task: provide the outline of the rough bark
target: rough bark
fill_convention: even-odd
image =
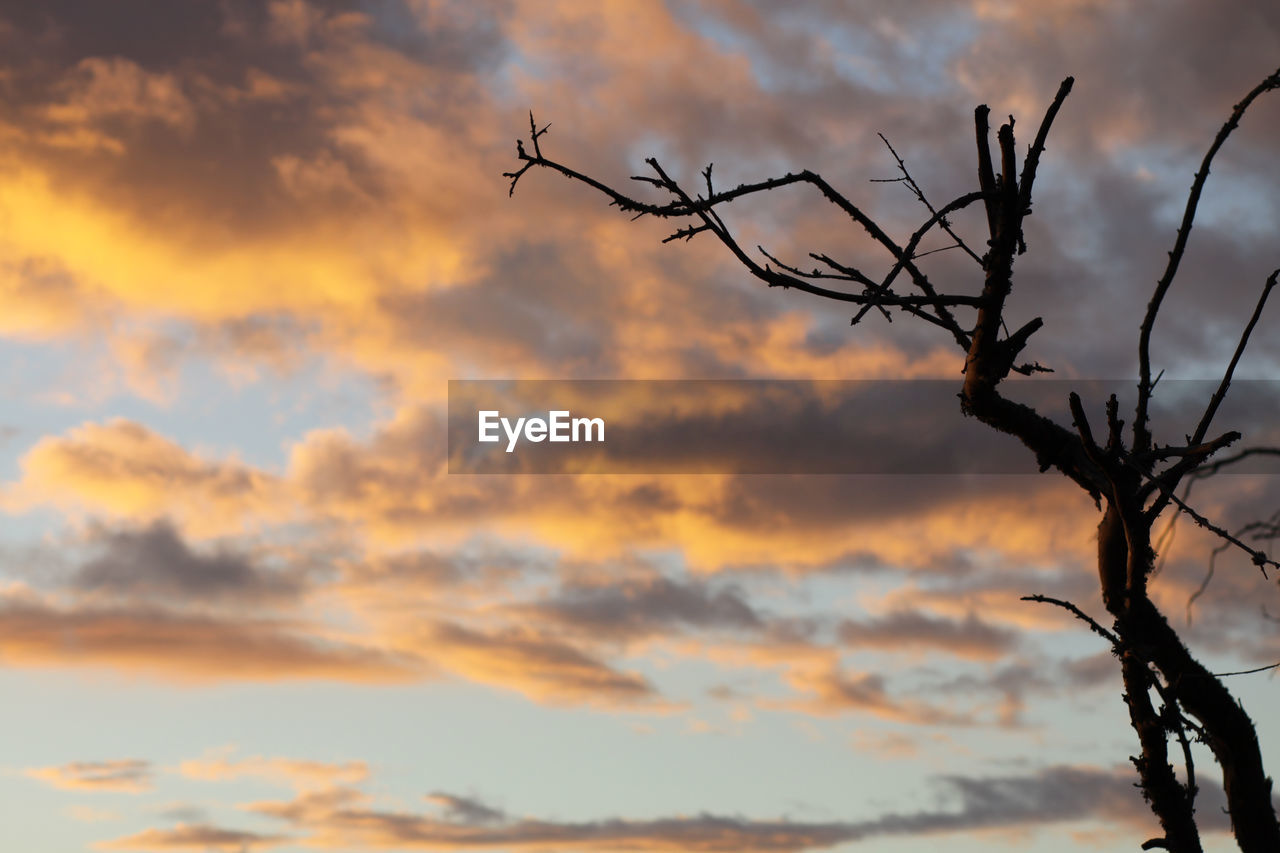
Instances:
[[[1171,851],[1195,853],[1202,850],[1194,819],[1194,792],[1176,778],[1168,759],[1169,716],[1184,711],[1196,720],[1221,769],[1233,832],[1243,853],[1273,853],[1280,850],[1280,829],[1271,798],[1272,780],[1266,775],[1253,722],[1220,680],[1195,659],[1148,596],[1145,582],[1154,564],[1150,543],[1151,522],[1145,515],[1123,509],[1134,500],[1133,491],[1111,498],[1098,529],[1098,565],[1104,603],[1115,619],[1114,631],[1121,644],[1122,672],[1131,722],[1143,749],[1134,760],[1145,795],[1165,834],[1158,844]],[[1151,705],[1150,690],[1160,687],[1157,678],[1164,679],[1163,699],[1170,704],[1162,715]]]

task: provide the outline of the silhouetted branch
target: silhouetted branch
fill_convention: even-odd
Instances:
[[[1269,519],[1251,522],[1237,529],[1234,535],[1239,538],[1251,534],[1251,539],[1258,540],[1273,541],[1280,533],[1280,511],[1276,511]],[[1206,574],[1197,590],[1189,598],[1187,604],[1187,623],[1191,624],[1191,617],[1192,605],[1206,590],[1214,575],[1216,559],[1218,555],[1229,548],[1230,544],[1224,542],[1212,550]]]
[[[1230,547],[1230,543],[1221,543],[1211,551],[1208,567],[1205,575],[1197,589],[1190,595],[1186,604],[1186,621],[1189,626],[1192,622],[1192,612],[1194,604],[1206,591],[1215,573],[1217,556]]]
[[[1218,678],[1253,674],[1273,670],[1280,668],[1280,662],[1245,670],[1228,672],[1212,673],[1213,676]]]
[[[1271,273],[1267,279],[1254,310],[1239,339],[1232,357],[1215,392],[1212,396],[1188,444],[1197,446],[1185,448],[1182,461],[1159,475],[1159,480],[1166,488],[1163,495],[1159,495],[1148,512],[1153,518],[1159,515],[1168,503],[1167,495],[1171,495],[1182,477],[1197,467],[1213,452],[1239,438],[1239,433],[1229,433],[1206,445],[1201,445],[1209,426],[1228,390],[1236,368],[1261,315],[1271,290],[1275,287],[1280,268]],[[1173,455],[1169,449],[1164,449],[1164,455]],[[1163,451],[1156,451],[1158,457]]]
[[[1245,448],[1232,455],[1211,461],[1205,463],[1190,474],[1190,480],[1204,479],[1217,473],[1225,467],[1255,456],[1275,456],[1280,457],[1280,448],[1274,447],[1260,447]]]
[[[1130,466],[1150,482],[1155,484],[1167,499],[1173,503],[1196,522],[1196,524],[1209,530],[1221,538],[1249,554],[1253,563],[1262,570],[1264,578],[1266,577],[1265,567],[1269,565],[1280,569],[1280,564],[1268,558],[1265,552],[1252,548],[1224,529],[1210,521],[1191,507],[1156,478],[1152,476],[1138,466],[1131,463]]]
[[[1236,105],[1204,156],[1189,193],[1184,212],[1166,268],[1157,283],[1140,327],[1139,348],[1139,392],[1134,427],[1134,451],[1145,451],[1151,446],[1151,436],[1148,426],[1149,399],[1154,385],[1151,381],[1150,350],[1150,338],[1158,312],[1179,268],[1194,220],[1200,197],[1214,157],[1236,127],[1250,105],[1262,94],[1280,87],[1280,68],[1257,85]]]
[[[1212,397],[1189,443],[1194,444],[1202,441],[1215,414],[1227,392],[1233,375],[1265,306],[1268,296],[1277,283],[1277,276],[1280,276],[1280,269],[1276,269],[1268,277],[1251,316],[1238,341],[1237,346],[1220,382],[1219,386]]]
[[[1154,521],[1166,507],[1169,499],[1165,495],[1172,495],[1183,476],[1192,471],[1205,462],[1211,455],[1237,441],[1243,436],[1238,432],[1230,431],[1209,442],[1188,446],[1157,448],[1142,454],[1130,455],[1130,462],[1136,465],[1147,475],[1150,464],[1148,460],[1178,458],[1176,462],[1155,476],[1148,475],[1150,480],[1138,493],[1139,500],[1144,503],[1158,489],[1161,493],[1146,511],[1147,516]]]
[[[1020,600],[1042,603],[1048,603],[1065,609],[1087,624],[1097,634],[1107,640],[1116,650],[1120,650],[1124,647],[1119,637],[1105,628],[1085,613],[1077,606],[1070,602],[1040,594],[1021,596]]]
[[[910,174],[903,160],[883,133],[877,133],[879,137],[884,143],[894,158],[903,177],[891,180],[894,182],[903,182],[913,194],[934,216],[939,216],[938,212],[929,201],[918,184]],[[964,251],[977,263],[981,266],[982,258],[973,251],[961,237],[954,232],[949,223],[944,217],[939,217],[938,221],[940,226],[955,242],[954,246],[932,251],[942,251],[947,248],[960,248]],[[931,252],[925,252],[914,257],[922,257]]]
[[[1073,87],[1074,77],[1067,77],[1062,82],[1051,104],[1043,118],[1034,141],[1025,160],[1019,184],[1019,201],[1020,207],[1019,218],[1031,215],[1031,195],[1040,157],[1044,150],[1049,131],[1061,107]],[[1025,243],[1020,248],[1020,252],[1025,251]]]
[[[689,239],[705,232],[713,233],[750,272],[771,286],[792,288],[830,299],[875,307],[896,307],[948,331],[961,347],[968,349],[968,335],[951,313],[949,307],[976,306],[979,297],[938,293],[912,257],[922,237],[950,214],[982,198],[981,192],[968,194],[931,213],[930,219],[914,232],[907,247],[899,246],[879,225],[817,173],[806,170],[717,192],[712,190],[710,166],[704,173],[708,195],[694,198],[664,172],[655,158],[645,160],[657,177],[634,175],[633,179],[670,193],[675,200],[663,204],[643,201],[551,159],[541,152],[539,140],[549,126],[538,128],[531,115],[530,126],[533,154],[529,153],[522,141],[517,142],[517,157],[523,164],[518,171],[503,173],[511,180],[510,193],[524,174],[534,166],[544,167],[598,190],[622,211],[662,218],[696,217],[702,223],[683,227],[668,236],[664,242]],[[866,284],[867,289],[858,294],[820,286],[804,279],[822,277],[799,273],[796,268],[778,264],[783,273],[760,265],[748,256],[713,209],[720,204],[794,184],[808,184],[860,226],[891,255],[895,263],[879,285],[855,276],[851,279]],[[891,281],[904,270],[922,294],[917,298],[889,292]]]
[[[1188,500],[1195,482],[1212,476],[1229,466],[1256,456],[1280,456],[1280,448],[1259,446],[1244,449],[1232,455],[1211,460],[1206,460],[1189,472],[1185,478],[1181,497],[1184,502]],[[1154,546],[1159,556],[1159,562],[1152,574],[1158,573],[1166,562],[1168,549],[1171,545],[1181,513],[1173,513]]]

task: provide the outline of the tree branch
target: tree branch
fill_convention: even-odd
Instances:
[[[897,152],[883,133],[877,133],[894,158],[903,177],[893,181],[903,181],[913,194],[938,220],[940,226],[955,242],[955,246],[960,248],[981,266],[982,258],[974,252],[960,236],[955,233],[946,219],[941,217],[938,212],[927,199],[919,185],[910,174],[902,157]],[[981,197],[980,191],[977,197]]]
[[[1118,653],[1123,649],[1122,641],[1118,636],[1109,631],[1071,602],[1039,594],[1021,596],[1020,600],[1052,604],[1067,610],[1084,622],[1097,634],[1107,640]]]
[[[1280,563],[1268,558],[1265,552],[1252,548],[1226,530],[1210,521],[1191,507],[1158,479],[1153,477],[1139,466],[1132,463],[1126,457],[1126,462],[1130,467],[1159,488],[1167,500],[1172,502],[1181,510],[1194,520],[1197,525],[1205,528],[1249,554],[1253,563],[1261,569],[1265,579],[1266,575],[1265,567],[1269,565],[1280,569]]]
[[[1280,269],[1276,269],[1268,277],[1252,314],[1238,341],[1237,346],[1220,382],[1219,386],[1212,397],[1189,444],[1198,444],[1203,440],[1210,424],[1228,390],[1232,377],[1265,306],[1268,296],[1277,283],[1277,276],[1280,276]]]
[[[1249,92],[1235,107],[1204,156],[1189,193],[1184,212],[1166,268],[1157,283],[1141,324],[1139,342],[1139,392],[1134,427],[1134,451],[1144,451],[1150,448],[1152,437],[1148,427],[1148,410],[1152,388],[1150,358],[1150,340],[1157,314],[1179,268],[1194,220],[1200,197],[1214,157],[1236,127],[1251,104],[1262,94],[1280,87],[1280,69],[1276,70]]]

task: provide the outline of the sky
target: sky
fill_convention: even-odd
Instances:
[[[1026,474],[451,473],[447,436],[449,380],[953,380],[958,393],[964,354],[936,327],[874,312],[852,327],[849,307],[760,285],[708,235],[663,244],[673,224],[623,214],[587,186],[535,169],[508,195],[532,109],[546,156],[643,194],[647,156],[692,188],[709,162],[720,187],[812,168],[903,241],[929,214],[904,186],[884,134],[935,206],[976,188],[973,107],[1013,116],[1024,147],[1063,78],[1076,77],[1043,156],[1008,318],[1046,320],[1026,352],[1064,382],[1133,378],[1140,318],[1170,248],[1194,170],[1234,103],[1280,64],[1280,9],[1266,2],[1081,0],[786,4],[735,0],[564,2],[429,0],[224,0],[2,3],[0,7],[0,669],[0,837],[6,850],[63,851],[827,851],[1131,850],[1159,832],[1138,791],[1117,663],[1102,641],[1063,611],[1019,599],[1034,592],[1071,600],[1101,619],[1093,539],[1099,511],[1063,476]],[[1258,101],[1215,162],[1182,270],[1154,329],[1153,362],[1170,393],[1220,375],[1278,254],[1280,95]],[[1163,542],[1152,594],[1210,670],[1235,671],[1280,662],[1280,592],[1241,553],[1220,553],[1201,596],[1216,539],[1184,521]],[[813,191],[793,186],[736,203],[723,212],[743,245],[804,265],[812,251],[883,275],[893,261]],[[1191,503],[1232,530],[1280,509],[1276,478],[1242,474],[1196,484]],[[843,415],[874,437],[876,453],[948,446],[951,421],[879,406]],[[1280,767],[1276,677],[1266,672],[1229,680],[1257,724],[1267,766]],[[640,398],[654,459],[685,460],[676,406]],[[1197,748],[1206,849],[1232,849],[1210,756]],[[960,251],[938,251],[919,262],[951,291],[978,293],[982,272]],[[1280,372],[1272,306],[1236,375],[1266,381]],[[1275,440],[1271,386],[1260,381],[1235,416],[1252,443]],[[1155,425],[1157,440],[1175,441],[1196,422],[1172,413]],[[952,224],[977,247],[982,223],[967,211]]]

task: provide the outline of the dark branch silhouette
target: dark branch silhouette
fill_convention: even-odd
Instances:
[[[659,200],[647,200],[602,183],[546,156],[540,143],[551,125],[539,127],[530,113],[529,149],[517,142],[518,169],[509,173],[511,193],[530,169],[547,169],[599,191],[623,212],[678,222],[668,241],[714,236],[757,280],[858,307],[855,325],[874,309],[888,321],[897,311],[936,327],[964,352],[961,412],[1016,438],[1034,454],[1042,472],[1053,467],[1081,487],[1099,506],[1098,566],[1102,603],[1114,621],[1110,630],[1070,602],[1034,594],[1023,599],[1063,607],[1106,640],[1118,656],[1130,721],[1142,750],[1133,760],[1142,790],[1164,834],[1143,843],[1142,848],[1198,853],[1202,848],[1195,817],[1196,773],[1187,732],[1208,746],[1220,767],[1234,836],[1245,853],[1280,852],[1280,829],[1252,720],[1219,678],[1268,670],[1280,666],[1213,674],[1193,656],[1148,595],[1148,581],[1158,569],[1151,532],[1169,505],[1222,539],[1225,547],[1242,548],[1261,569],[1280,565],[1240,537],[1280,534],[1280,519],[1232,534],[1188,504],[1191,483],[1243,458],[1279,450],[1248,449],[1213,459],[1241,437],[1232,431],[1207,440],[1209,430],[1280,272],[1270,273],[1218,386],[1183,445],[1155,445],[1149,421],[1151,396],[1162,374],[1151,375],[1150,343],[1157,316],[1178,272],[1212,162],[1257,97],[1280,86],[1280,69],[1253,88],[1236,106],[1215,137],[1194,179],[1172,250],[1140,323],[1138,392],[1131,447],[1126,448],[1115,395],[1105,404],[1106,438],[1099,444],[1079,396],[1070,394],[1071,424],[1062,424],[1002,395],[1000,385],[1011,373],[1032,374],[1048,369],[1021,356],[1045,322],[1037,316],[1010,333],[1004,308],[1014,285],[1014,260],[1028,250],[1023,230],[1046,141],[1072,86],[1072,77],[1063,81],[1040,122],[1032,144],[1019,164],[1012,116],[998,128],[993,153],[986,105],[975,108],[978,188],[938,207],[931,204],[887,139],[881,137],[900,170],[898,178],[930,214],[901,244],[821,175],[807,169],[718,191],[713,185],[711,165],[701,172],[702,188],[688,191],[654,159],[645,160],[652,174],[633,176],[633,182],[659,192]],[[880,276],[816,251],[807,256],[819,265],[807,270],[761,247],[750,253],[738,241],[721,214],[731,203],[787,186],[809,187],[866,232],[887,256],[888,267]],[[920,252],[921,241],[936,228],[980,266],[984,282],[978,294],[935,283],[918,262],[939,249]],[[949,216],[978,202],[984,206],[988,238],[981,256],[953,230]],[[1169,762],[1170,736],[1178,741],[1186,772],[1181,782]],[[1173,534],[1172,519],[1157,541],[1165,548]],[[901,277],[910,290],[897,289]]]

